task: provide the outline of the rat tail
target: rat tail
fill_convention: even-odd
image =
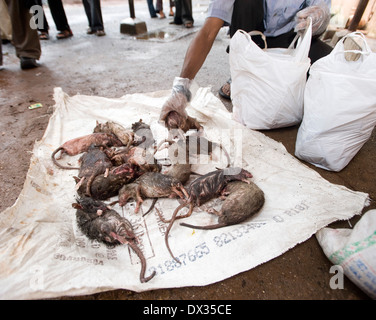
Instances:
[[[185,223],[180,223],[181,226],[187,227],[195,229],[204,230],[211,230],[221,228],[229,225],[226,224],[224,223],[219,223],[211,225],[205,226],[198,226]]]
[[[159,198],[154,198],[150,207],[143,215],[143,217],[147,215],[150,211],[152,211],[158,199]]]
[[[134,251],[138,256],[141,261],[141,265],[140,278],[141,283],[145,283],[149,281],[155,276],[156,272],[157,271],[153,271],[148,277],[145,277],[146,267],[146,259],[141,250],[133,241],[129,241],[128,244]]]
[[[64,150],[64,148],[62,147],[57,148],[51,155],[51,158],[54,164],[60,168],[63,169],[71,170],[75,169],[75,170],[80,168],[77,167],[72,167],[64,166],[59,163],[58,162],[56,158],[55,157],[56,154],[60,151]]]
[[[168,240],[169,234],[170,231],[174,222],[177,218],[182,218],[180,217],[181,216],[177,217],[178,212],[185,206],[187,205],[187,202],[184,202],[178,206],[175,210],[173,214],[167,229],[165,235],[165,240],[166,246],[172,258],[179,263],[181,262],[173,255],[173,254],[170,248]],[[190,202],[190,206],[188,214],[190,215],[192,213],[193,209],[194,206],[192,202]],[[184,217],[186,216],[185,214]]]

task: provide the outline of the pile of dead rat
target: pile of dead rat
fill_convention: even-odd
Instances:
[[[221,145],[221,152],[225,153],[228,161],[227,166],[201,175],[191,171],[190,157],[198,156],[200,152],[210,154],[217,143],[212,142],[203,137],[203,128],[195,122],[196,134],[187,134],[188,129],[175,134],[169,130],[169,138],[156,142],[149,125],[141,121],[132,124],[131,128],[126,128],[115,122],[96,123],[93,133],[67,141],[55,150],[51,156],[53,162],[61,169],[79,171],[75,177],[77,194],[76,203],[71,204],[76,211],[76,220],[79,228],[89,239],[98,241],[108,246],[127,244],[135,251],[141,261],[140,282],[147,282],[155,276],[155,272],[145,277],[146,260],[138,245],[138,241],[130,222],[111,207],[117,203],[122,207],[129,201],[137,201],[133,214],[139,214],[141,204],[145,199],[152,198],[154,202],[144,215],[151,211],[158,198],[177,198],[180,203],[168,220],[155,208],[161,220],[168,224],[165,239],[166,246],[172,257],[177,260],[169,248],[168,235],[175,220],[188,217],[193,213],[193,209],[217,197],[224,201],[219,212],[212,208],[207,212],[218,216],[218,224],[203,226],[195,226],[181,222],[181,226],[208,230],[241,223],[251,217],[260,210],[264,203],[264,193],[250,179],[253,175],[242,168],[230,166],[230,158],[226,150]],[[67,162],[67,157],[81,154],[78,167],[74,167]],[[168,148],[168,158],[156,159],[155,154],[163,148]],[[103,202],[117,196],[118,200],[109,203]],[[185,214],[179,213],[185,207]]]

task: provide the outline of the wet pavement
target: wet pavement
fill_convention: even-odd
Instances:
[[[135,1],[136,17],[146,23],[149,34],[141,39],[120,33],[120,22],[129,16],[128,1],[102,1],[102,7],[106,36],[86,35],[87,20],[80,1],[64,1],[69,23],[74,34],[72,38],[61,40],[55,39],[56,29],[47,7],[46,12],[50,27],[50,40],[42,42],[42,55],[40,68],[27,71],[21,70],[13,48],[10,44],[3,46],[5,70],[0,71],[0,108],[1,113],[0,128],[0,212],[14,203],[22,188],[29,165],[30,155],[34,142],[42,137],[52,111],[54,87],[60,87],[69,95],[81,94],[117,98],[130,93],[147,92],[170,89],[174,77],[179,75],[185,52],[195,33],[203,23],[208,1],[200,0],[194,1],[194,28],[190,29],[170,24],[172,17],[151,19],[145,1]],[[196,299],[200,300],[211,299],[369,299],[366,295],[345,277],[344,289],[332,290],[329,285],[331,264],[324,254],[316,239],[313,235],[309,240],[296,246],[284,254],[264,264],[220,282],[204,287],[174,288],[138,293],[127,290],[117,290],[79,297],[74,299]],[[343,185],[353,190],[370,193],[371,199],[376,199],[376,137],[374,131],[370,139],[346,168],[338,173],[313,168],[330,182]],[[229,39],[224,28],[218,36],[206,61],[196,78],[197,83],[202,87],[211,86],[215,96],[220,87],[229,77],[228,56],[225,52]],[[268,136],[283,143],[289,152],[293,154],[298,126],[263,132]],[[28,105],[41,102],[44,107],[29,111]],[[335,222],[331,227],[349,227],[349,222]],[[375,202],[371,200],[371,205],[364,210],[376,208]],[[349,221],[353,226],[360,217],[355,217]],[[231,111],[231,102],[223,101],[226,107]],[[165,14],[168,15],[168,1],[165,1]]]

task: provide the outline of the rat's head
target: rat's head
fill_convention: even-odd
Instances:
[[[173,111],[169,112],[166,118],[166,126],[169,130],[172,129],[177,129],[181,128],[185,126],[186,119],[177,112],[176,111]]]
[[[107,127],[107,123],[100,123],[97,119],[96,121],[96,125],[93,131],[93,133],[97,133],[104,132],[105,128]]]
[[[181,188],[183,186],[181,182],[179,182],[181,181],[175,178],[172,178],[171,181],[171,188]]]
[[[101,201],[92,199],[92,198],[84,196],[85,197],[77,198],[76,199],[77,202],[72,204],[72,207],[76,209],[80,209],[88,213],[94,213],[100,210],[104,212],[108,209],[106,204]]]
[[[137,184],[135,183],[129,183],[131,184],[127,184],[122,187],[119,192],[119,204],[120,206],[124,206],[130,199],[136,199],[136,192]]]
[[[224,169],[224,175],[226,180],[231,181],[238,180],[243,181],[249,183],[248,178],[252,178],[253,177],[251,173],[248,171],[242,168],[238,167],[230,167]]]
[[[113,174],[128,177],[134,177],[135,173],[135,172],[131,164],[127,163],[125,163],[115,168],[112,172]]]

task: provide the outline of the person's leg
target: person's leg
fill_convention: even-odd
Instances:
[[[0,0],[0,33],[3,40],[6,40],[11,41],[12,35],[11,21],[9,16],[7,4],[6,5],[5,0]]]
[[[100,0],[88,0],[91,2],[91,6],[92,26],[93,31],[95,31],[97,35],[98,33],[98,31],[104,31],[104,27],[103,22],[101,8]]]
[[[82,0],[86,16],[87,16],[89,28],[87,33],[94,33],[93,28],[92,18],[91,13],[91,6],[89,2],[91,0]]]
[[[56,28],[59,32],[56,36],[57,39],[64,39],[73,36],[73,34],[68,23],[63,4],[61,0],[49,0],[48,3],[50,8],[51,14],[54,20],[56,27]]]
[[[182,0],[175,0],[175,7],[174,24],[180,25],[183,24],[182,15]]]
[[[3,68],[3,62],[2,47],[2,42],[0,38],[0,70],[4,69]]]
[[[153,18],[157,17],[156,12],[156,11],[153,4],[153,0],[147,0],[148,7],[151,18]]]
[[[36,2],[42,9],[42,22],[38,21],[36,21],[37,25],[38,25],[38,30],[40,31],[47,32],[48,34],[49,27],[47,19],[44,12],[42,0],[36,0]],[[40,29],[39,27],[40,25],[41,27]]]
[[[193,20],[192,9],[192,1],[190,0],[182,0],[182,21],[185,27],[189,28],[193,27],[194,19]]]
[[[98,36],[103,36],[105,35],[103,22],[101,8],[100,0],[83,0],[83,2],[86,14],[88,18],[89,24],[89,28],[87,32],[89,34],[95,34]]]
[[[157,0],[156,5],[156,11],[160,14],[160,18],[162,19],[165,18],[165,15],[163,11],[163,1],[161,0]]]
[[[21,64],[21,69],[33,68],[38,66],[35,60],[39,60],[41,53],[41,48],[37,30],[37,28],[30,28],[30,20],[33,19],[32,15],[29,11],[29,9],[24,6],[21,1],[6,0],[7,5],[12,24],[12,42],[16,50],[16,55],[20,58]]]
[[[169,8],[170,6],[169,11],[169,16],[174,16],[174,13],[173,8],[175,5],[173,0],[169,0]]]
[[[59,31],[70,30],[65,11],[63,5],[62,0],[49,0],[48,3],[51,13],[52,16],[56,26],[56,29]]]

